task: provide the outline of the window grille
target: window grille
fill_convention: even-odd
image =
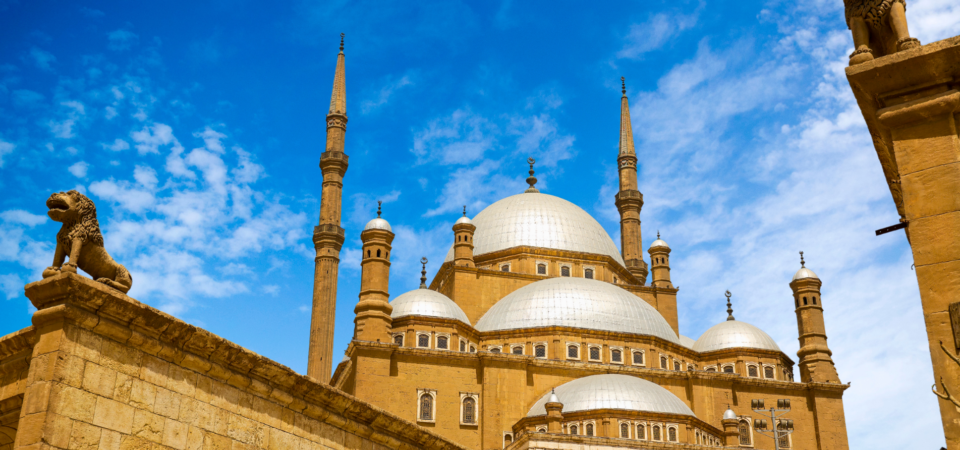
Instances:
[[[537,274],[542,275],[546,275],[547,273],[547,268],[546,264],[538,264],[537,267]]]
[[[723,368],[723,372],[726,373],[734,373],[734,368],[731,364],[731,366],[727,366]]]
[[[429,394],[426,393],[421,395],[420,402],[420,407],[421,411],[420,416],[420,420],[428,421],[433,420],[432,411],[433,413],[433,397]]]
[[[748,366],[748,376],[751,377],[757,377],[759,376],[757,367],[755,366]]]
[[[466,352],[466,348],[467,346],[465,341],[460,341],[460,351],[462,352]]]
[[[779,448],[784,449],[790,448],[789,434],[787,434],[784,426],[782,423],[778,425],[778,430],[782,433],[779,438]]]
[[[401,346],[403,345],[403,335],[396,335],[394,338],[394,343]]]
[[[535,347],[535,356],[538,358],[545,358],[546,356],[546,347],[543,345],[539,345]]]
[[[471,344],[470,348],[470,352],[475,353],[477,351],[475,346],[472,346]]]
[[[613,350],[611,353],[611,360],[614,362],[622,362],[622,352],[619,350]]]
[[[593,436],[594,434],[594,428],[593,424],[587,424],[585,428],[587,437],[588,436]]]
[[[505,264],[500,266],[500,270],[503,272],[510,272],[510,266],[509,264]]]
[[[509,445],[509,444],[513,442],[513,436],[510,434],[506,434],[504,440],[505,438],[505,443]]]
[[[680,362],[676,361],[674,361],[674,369],[675,371],[679,371],[681,370],[681,366]]]
[[[709,367],[704,370],[707,372],[716,372],[716,369],[713,367]]]
[[[512,348],[512,352],[513,354],[522,355],[523,353],[523,347],[521,346],[517,346]]]
[[[570,434],[574,435],[578,435],[578,427],[575,425],[571,425],[570,428]]]
[[[425,334],[420,334],[422,335],[418,335],[418,347],[422,347],[424,348],[429,347],[429,336]]]
[[[600,360],[600,348],[598,347],[592,347],[589,349],[590,355],[590,359],[593,360]]]
[[[661,440],[661,431],[659,426],[654,426],[652,429],[652,439],[657,441]]]
[[[571,358],[578,358],[578,347],[573,345],[569,345],[571,346],[568,346],[568,357]]]
[[[677,432],[676,428],[669,428],[668,431],[668,440],[671,442],[676,442],[677,440]]]
[[[585,269],[584,273],[584,277],[588,279],[593,279],[594,277],[594,273],[593,269]]]
[[[476,424],[476,401],[472,398],[469,397],[463,400],[463,418],[464,423],[471,424]]]
[[[570,275],[570,270],[569,266],[562,266],[561,269],[561,276],[565,277],[569,277]]]
[[[765,378],[772,379],[774,378],[774,373],[775,375],[774,369],[773,367],[767,366],[768,367],[764,367],[764,374]]]
[[[667,369],[667,358],[662,356],[661,355],[660,361],[661,369]]]
[[[620,437],[623,438],[629,438],[629,428],[628,424],[624,423],[621,423],[620,428]]]
[[[739,441],[741,445],[751,445],[751,439],[750,434],[749,425],[747,421],[740,421],[738,426],[739,436]]]
[[[502,350],[498,347],[493,347],[495,348],[490,348],[490,350],[489,351],[493,353],[500,353],[501,351]]]
[[[644,362],[644,354],[641,352],[634,352],[633,355],[633,363],[635,364],[642,365]]]
[[[441,336],[437,338],[437,348],[440,349],[448,349],[448,338],[444,336]]]
[[[641,439],[642,440],[646,438],[645,435],[645,426],[641,424],[637,426],[636,435],[637,439]]]

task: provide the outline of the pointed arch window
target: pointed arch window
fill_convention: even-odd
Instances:
[[[638,424],[636,428],[636,438],[641,440],[645,440],[646,438],[645,429],[645,425],[642,424]]]
[[[476,406],[476,399],[472,397],[467,397],[463,399],[462,406],[462,422],[465,424],[469,424],[471,425],[476,424],[477,415]]]
[[[623,438],[629,438],[629,425],[626,423],[621,423],[620,426],[620,437]]]
[[[656,441],[662,440],[661,439],[661,430],[660,426],[656,425],[652,427],[652,439]]]
[[[380,257],[381,255],[381,250],[379,249],[377,249],[376,254],[377,257]]]
[[[751,439],[749,423],[745,420],[741,420],[738,425],[739,441],[740,445],[751,445],[752,440]]]
[[[672,442],[676,442],[677,440],[677,429],[672,427],[668,429],[668,441]]]

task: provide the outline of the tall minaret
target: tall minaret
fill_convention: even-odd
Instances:
[[[347,120],[346,109],[343,40],[345,34],[341,33],[340,51],[338,55],[330,107],[327,117],[327,135],[325,151],[321,154],[320,163],[323,179],[319,225],[314,230],[313,240],[316,250],[314,287],[308,365],[308,376],[323,383],[328,383],[331,376],[339,255],[344,239],[344,230],[340,225],[342,189],[342,180],[348,166],[348,158],[344,151],[344,140]]]
[[[637,172],[637,159],[635,151],[629,110],[628,99],[626,95],[625,81],[622,76],[621,121],[618,163],[619,169],[620,188],[615,197],[617,207],[621,217],[621,252],[628,269],[642,284],[646,284],[646,278],[648,274],[647,264],[643,260],[640,214],[643,203],[643,195],[638,191]]]
[[[801,251],[801,267],[794,276],[790,284],[794,295],[799,334],[800,347],[798,351],[801,382],[840,383],[836,369],[831,357],[832,353],[828,347],[823,314],[823,305],[820,289],[822,282],[812,270],[805,268],[804,258]]]

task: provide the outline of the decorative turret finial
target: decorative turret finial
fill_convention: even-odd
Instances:
[[[735,320],[734,315],[733,317],[733,312],[731,300],[730,300],[732,295],[730,291],[728,289],[725,293],[725,294],[727,301],[727,308],[728,316],[727,321],[731,321]]]
[[[341,39],[340,46],[339,48],[340,52],[343,52],[344,48],[344,39],[345,33],[341,33],[340,35]]]
[[[657,236],[658,241],[660,238],[660,234],[658,229]]]
[[[534,185],[539,181],[534,176],[535,171],[534,171],[533,167],[535,163],[535,159],[531,157],[527,160],[530,167],[529,174],[530,175],[526,180],[530,187],[524,193],[539,193],[539,190],[536,189]]]
[[[381,209],[382,201],[379,201],[378,199],[378,204],[377,215],[379,219],[381,216]]]
[[[427,288],[426,281],[427,280],[426,273],[425,265],[428,263],[428,259],[426,257],[422,257],[420,261],[422,265],[421,279],[420,287],[421,289],[425,289]]]
[[[802,268],[805,268],[805,262],[803,256],[804,251],[800,251],[801,263]]]
[[[622,94],[625,96],[626,91],[625,86],[625,77],[621,77],[622,87]]]
[[[464,205],[463,208],[463,216],[466,217],[466,205]]]

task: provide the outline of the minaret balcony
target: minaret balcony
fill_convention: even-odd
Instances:
[[[635,204],[639,206],[643,206],[643,197],[642,193],[637,190],[622,190],[615,195],[615,199],[617,208],[620,209],[624,205],[633,205]]]

